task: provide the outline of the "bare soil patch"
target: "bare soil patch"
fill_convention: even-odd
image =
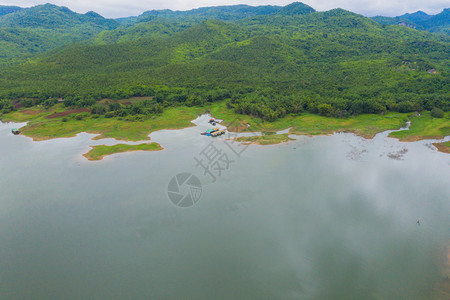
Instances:
[[[433,144],[438,150],[439,151],[445,153],[450,153],[450,147],[447,146],[442,143],[433,143]],[[450,250],[449,251],[449,266],[450,264]],[[450,249],[450,247],[448,248]]]
[[[25,110],[21,112],[28,115],[36,115],[41,113],[44,111],[32,110]]]
[[[44,118],[50,119],[67,116],[68,115],[76,113],[90,112],[91,110],[87,108],[80,108],[78,109],[66,110],[66,111],[55,113],[47,116]]]

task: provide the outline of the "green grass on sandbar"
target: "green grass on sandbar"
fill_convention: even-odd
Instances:
[[[92,148],[89,152],[83,155],[90,160],[101,160],[106,156],[114,154],[119,153],[134,151],[156,151],[164,149],[157,143],[147,143],[143,144],[135,145],[120,144],[109,146],[104,145],[94,146]]]
[[[260,136],[240,137],[236,138],[236,141],[241,142],[248,142],[257,144],[262,145],[270,145],[284,143],[294,139],[288,137],[288,134],[268,134]]]

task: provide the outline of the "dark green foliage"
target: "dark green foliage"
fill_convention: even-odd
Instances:
[[[0,99],[0,114],[3,113],[8,113],[14,110],[14,106],[12,104],[10,100],[2,99]]]
[[[444,117],[444,111],[442,109],[434,107],[431,111],[431,115],[436,118],[440,118]]]

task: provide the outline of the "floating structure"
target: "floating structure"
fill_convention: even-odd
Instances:
[[[206,131],[201,133],[201,135],[206,135],[210,136],[213,131],[214,133],[215,129],[207,129]]]
[[[213,129],[208,129],[204,132],[201,133],[201,135],[203,135],[215,137],[221,135],[225,133],[225,129],[222,129],[222,130],[218,128],[211,128]]]
[[[215,137],[225,134],[225,129],[220,130],[216,131],[215,131],[210,134],[212,135],[210,136]]]
[[[16,135],[20,134],[20,130],[15,128],[10,131],[15,135]]]

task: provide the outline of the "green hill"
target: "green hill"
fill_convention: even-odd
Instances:
[[[271,120],[304,110],[325,115],[343,116],[362,113],[380,113],[388,110],[406,112],[437,107],[447,111],[450,107],[449,56],[449,43],[430,33],[401,26],[386,26],[360,15],[340,9],[323,12],[310,12],[307,6],[295,2],[272,14],[258,15],[229,22],[210,20],[200,22],[155,18],[149,21],[102,32],[86,43],[69,45],[33,58],[27,62],[0,70],[0,97],[23,101],[34,97],[36,103],[51,104],[54,98],[63,97],[67,106],[95,106],[97,111],[115,116],[151,113],[156,111],[144,105],[201,105],[202,103],[227,99],[229,109]],[[121,99],[134,96],[150,96],[152,101],[130,107],[109,107],[95,102],[103,98]]]
[[[124,24],[128,24],[152,21],[156,18],[161,19],[167,19],[192,23],[193,22],[199,22],[212,19],[224,21],[236,21],[257,16],[274,15],[278,14],[285,15],[298,15],[316,12],[313,8],[305,4],[299,2],[295,2],[283,7],[270,5],[260,6],[239,5],[223,6],[205,7],[184,11],[173,11],[168,9],[147,11],[138,17],[120,18],[119,21]]]
[[[92,37],[102,31],[117,28],[120,24],[114,20],[108,20],[93,12],[89,12],[85,14],[80,14],[73,12],[67,8],[49,4],[45,4],[29,8],[21,9],[0,17],[0,64],[11,63],[13,59],[26,58],[32,55],[43,52],[78,41],[83,41]]]
[[[0,16],[6,15],[20,10],[22,9],[21,7],[13,6],[4,6],[0,5]]]
[[[393,24],[406,26],[417,29],[422,30],[426,30],[430,32],[439,33],[446,35],[450,35],[450,9],[446,8],[441,13],[434,15],[429,15],[424,12],[420,11],[413,13],[409,13],[396,17],[386,17],[378,16],[371,18],[374,20],[382,24],[387,24],[391,25]]]
[[[118,26],[118,22],[114,20],[108,20],[93,12],[89,12],[85,14],[78,14],[65,7],[61,7],[51,4],[45,4],[19,10],[13,13],[8,14],[0,18],[0,27],[10,27],[52,29],[70,29],[74,27],[82,26],[84,27],[88,25],[93,27],[97,27],[102,30],[115,28]]]

